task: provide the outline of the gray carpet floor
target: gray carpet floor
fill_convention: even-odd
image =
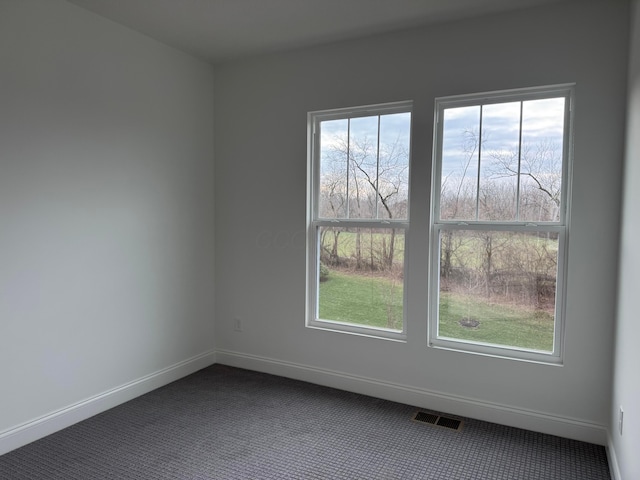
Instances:
[[[610,480],[605,449],[600,446],[464,418],[461,430],[457,430],[411,421],[418,408],[261,373],[219,365],[215,365],[0,457],[0,480],[187,479],[365,479]]]

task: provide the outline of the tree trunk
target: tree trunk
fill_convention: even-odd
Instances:
[[[489,301],[491,297],[491,280],[492,258],[492,240],[491,236],[485,237],[486,268],[485,274],[486,278],[485,282],[486,284],[486,296]]]
[[[338,247],[338,243],[340,232],[340,231],[333,231],[334,239],[330,257],[331,263],[331,264],[335,266],[339,264]]]
[[[387,259],[387,266],[389,270],[391,270],[393,266],[394,258],[394,252],[395,240],[396,230],[392,228]]]

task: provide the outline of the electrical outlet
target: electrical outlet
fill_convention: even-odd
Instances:
[[[619,409],[619,432],[621,436],[623,433],[623,422],[624,412],[622,406],[620,406]]]
[[[239,318],[235,318],[234,321],[234,331],[239,332],[243,331],[242,330],[242,323],[240,319]]]

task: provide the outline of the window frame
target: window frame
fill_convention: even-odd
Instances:
[[[398,113],[411,113],[409,130],[411,136],[413,120],[413,100],[308,112],[307,117],[308,132],[307,137],[308,152],[307,173],[307,209],[306,256],[307,260],[305,322],[306,327],[311,328],[398,341],[406,341],[407,319],[407,290],[405,281],[408,262],[407,238],[409,230],[411,167],[411,137],[409,143],[409,152],[407,194],[407,212],[406,219],[346,219],[324,218],[319,216],[320,168],[320,145],[319,124],[324,121],[343,119],[349,119]],[[319,318],[318,312],[319,306],[319,245],[320,237],[317,233],[321,227],[366,228],[397,229],[404,231],[403,288],[403,299],[402,329],[398,330],[323,319]]]
[[[429,295],[427,340],[429,347],[547,364],[563,364],[566,299],[566,278],[567,274],[571,178],[573,158],[573,141],[574,91],[575,84],[556,85],[441,97],[435,98],[431,194],[431,210],[429,236]],[[501,103],[554,98],[565,97],[562,157],[562,182],[558,221],[542,221],[538,222],[520,221],[471,220],[441,220],[440,213],[444,120],[444,110],[449,108],[497,104]],[[552,352],[439,336],[440,272],[441,244],[440,233],[446,230],[467,230],[523,232],[540,231],[558,233],[558,247],[553,348]]]

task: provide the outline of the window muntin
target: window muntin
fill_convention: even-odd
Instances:
[[[557,363],[561,361],[564,272],[566,268],[567,198],[569,171],[571,86],[561,86],[436,99],[436,116],[431,241],[431,297],[429,339],[430,345],[476,352]]]
[[[398,103],[309,113],[310,136],[307,325],[392,338],[404,338],[404,297],[405,233],[408,226],[411,102]]]

